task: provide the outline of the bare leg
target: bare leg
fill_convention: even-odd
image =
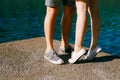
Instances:
[[[89,0],[76,0],[77,15],[76,30],[75,44],[75,48],[73,52],[72,53],[71,57],[68,61],[70,62],[68,63],[75,63],[84,53],[85,55],[86,50],[85,52],[85,49],[83,49],[83,43],[84,39],[87,29],[87,9],[88,11],[87,2]]]
[[[92,37],[91,41],[90,48],[86,56],[85,57],[86,60],[91,60],[101,51],[101,47],[96,45],[98,45],[98,40],[100,32],[100,28],[101,24],[99,11],[98,6],[98,0],[90,0],[89,3],[89,10],[88,8],[91,19],[91,33]]]
[[[92,34],[91,32],[92,38],[90,48],[90,50],[95,48],[98,44],[98,41],[100,33],[101,21],[99,11],[98,4],[98,0],[90,0],[89,3],[89,12],[91,19],[91,30]]]
[[[69,37],[71,29],[73,16],[74,15],[75,7],[68,6],[64,6],[64,12],[61,20],[62,34],[61,47],[64,48],[68,46],[69,44]]]
[[[53,41],[55,26],[56,22],[56,18],[58,14],[59,10],[59,8],[57,7],[51,8],[53,7],[47,7],[47,9],[46,13],[47,11],[46,15],[44,25],[45,34],[47,47],[46,51],[48,51],[52,49],[53,49]]]
[[[87,28],[86,23],[87,25],[87,3],[80,0],[77,0],[76,3],[77,13],[77,17],[76,28],[76,32],[75,45],[75,52],[77,52],[83,47],[83,43],[86,32]]]

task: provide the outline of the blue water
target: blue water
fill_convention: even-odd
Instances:
[[[9,42],[19,40],[27,39],[31,38],[40,37],[44,36],[44,27],[43,22],[44,24],[45,11],[44,0],[1,0],[0,3],[0,39],[0,43]],[[120,8],[120,0],[100,0],[100,10],[102,21],[101,32],[99,42],[100,46],[103,48],[103,52],[106,52],[115,55],[120,56]],[[60,40],[61,38],[61,34],[60,21],[62,10],[61,8],[61,11],[57,19],[56,30],[55,35],[55,39]],[[70,39],[70,42],[74,44],[75,36],[75,32],[76,14],[74,17]],[[90,31],[90,22],[89,25],[89,31],[86,36],[85,38],[84,45],[88,47],[89,47],[91,38]]]

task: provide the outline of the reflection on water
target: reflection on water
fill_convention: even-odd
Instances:
[[[44,0],[0,0],[0,37],[0,43],[7,42],[11,41],[24,39],[37,37],[44,36],[43,24],[44,20],[45,12]],[[120,55],[120,34],[120,11],[119,9],[120,5],[120,1],[118,0],[100,0],[100,9],[102,21],[102,26],[100,38],[99,42],[102,47],[104,52],[108,52],[112,54],[119,55]],[[60,26],[59,21],[60,23],[61,14],[58,16],[57,23],[56,27],[57,26],[56,30],[55,39],[56,39],[60,40],[61,36],[60,35],[61,31],[60,30]],[[73,29],[70,38],[70,42],[73,43],[74,43],[75,33],[75,23],[76,16],[73,21]],[[86,36],[85,41],[85,45],[89,47],[90,39],[90,29],[88,33]]]

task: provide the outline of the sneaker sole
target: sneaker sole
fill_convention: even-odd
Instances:
[[[45,56],[43,57],[48,60],[50,62],[54,64],[60,64],[58,65],[65,63],[63,61],[59,62],[58,62],[51,60]]]

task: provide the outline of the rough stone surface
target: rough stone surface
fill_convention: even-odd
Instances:
[[[44,37],[41,37],[37,38],[30,39],[26,40],[23,40],[11,42],[1,43],[0,46],[0,80],[120,80],[120,57],[113,56],[109,54],[104,52],[100,52],[93,61],[86,61],[82,59],[80,59],[77,63],[73,64],[69,64],[67,61],[70,57],[70,55],[61,55],[59,56],[65,60],[65,64],[61,65],[55,65],[51,63],[50,63],[43,58],[44,52],[45,47],[46,47],[45,43],[45,39]],[[60,41],[58,41],[54,40],[55,51],[56,50],[57,52],[60,44]]]

